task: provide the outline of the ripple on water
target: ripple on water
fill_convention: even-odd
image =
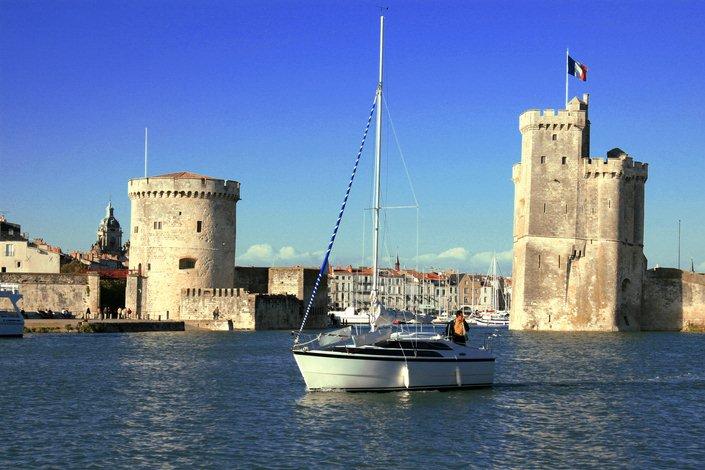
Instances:
[[[665,333],[653,334],[530,334],[503,331],[499,347],[495,388],[452,392],[416,392],[353,394],[334,392],[306,393],[289,350],[291,338],[286,332],[81,335],[30,335],[20,341],[0,341],[0,382],[4,400],[0,400],[0,425],[12,438],[9,445],[0,448],[0,461],[7,466],[140,466],[174,468],[198,466],[308,468],[389,466],[426,469],[429,465],[523,467],[556,466],[703,466],[705,454],[700,443],[705,442],[705,374],[697,361],[705,352],[705,335]],[[480,342],[484,334],[475,330],[472,340]]]

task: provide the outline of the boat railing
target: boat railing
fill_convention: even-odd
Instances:
[[[19,284],[5,283],[0,283],[0,291],[3,292],[8,292],[14,294],[18,294],[19,292]]]

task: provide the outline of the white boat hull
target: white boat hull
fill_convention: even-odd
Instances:
[[[488,387],[492,385],[494,377],[494,359],[489,353],[469,348],[473,357],[443,358],[428,358],[376,357],[356,354],[327,351],[294,351],[294,356],[309,390],[383,391],[402,390],[432,390]]]
[[[0,312],[0,337],[22,337],[24,332],[24,318],[20,315],[10,313]]]

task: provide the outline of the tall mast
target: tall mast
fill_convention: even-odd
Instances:
[[[383,52],[384,30],[384,16],[380,15],[380,22],[379,72],[376,95],[376,109],[375,156],[374,189],[373,224],[373,275],[371,291],[371,299],[373,303],[378,301],[379,287],[378,271],[379,249],[379,232],[381,165],[382,125],[382,100],[383,78]]]

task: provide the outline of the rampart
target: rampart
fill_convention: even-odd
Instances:
[[[53,311],[59,311],[65,309],[77,316],[83,315],[88,307],[92,312],[97,313],[100,305],[100,282],[98,274],[94,273],[81,274],[35,273],[0,273],[0,283],[6,283],[19,284],[23,298],[18,302],[18,306],[28,312],[51,309]],[[12,304],[6,299],[0,299],[0,309],[12,309]]]
[[[642,330],[663,331],[677,331],[691,327],[705,327],[705,274],[694,273],[670,268],[657,268],[646,271],[644,282],[644,294],[641,324]]]
[[[295,297],[291,295],[277,295],[249,293],[242,289],[233,288],[229,289],[209,289],[189,288],[181,290],[181,305],[180,318],[187,321],[198,320],[213,320],[217,308],[217,320],[232,321],[234,329],[250,330],[273,329],[297,329],[301,321],[301,302]]]

